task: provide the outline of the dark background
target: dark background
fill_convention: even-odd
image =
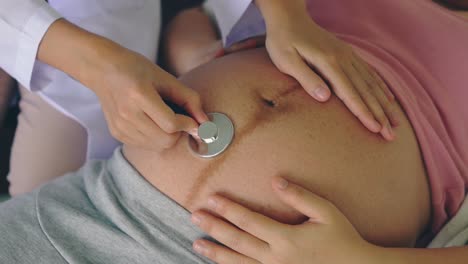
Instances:
[[[12,107],[8,112],[7,116],[3,125],[0,129],[0,194],[7,193],[8,187],[6,179],[6,175],[8,171],[9,163],[9,156],[11,144],[16,126],[16,118],[18,111],[17,107]]]
[[[9,108],[4,124],[0,124],[0,194],[6,194],[8,191],[8,184],[6,180],[6,176],[8,172],[9,168],[9,160],[11,145],[16,127],[17,123],[17,116],[19,112],[17,105],[14,105]],[[204,0],[162,0],[163,16],[163,27],[168,23],[173,16],[174,16],[181,10],[201,4]],[[23,165],[27,167],[27,164]]]

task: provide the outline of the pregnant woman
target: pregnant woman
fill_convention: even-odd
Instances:
[[[195,134],[199,123],[206,120],[198,95],[191,89],[184,86],[172,76],[154,64],[158,48],[161,19],[161,1],[157,0],[59,0],[19,0],[14,2],[5,0],[0,3],[0,43],[0,66],[20,82],[22,95],[21,112],[13,146],[9,178],[11,195],[16,195],[27,192],[43,183],[69,171],[79,168],[87,159],[108,158],[121,142],[160,151],[172,146],[183,132]],[[395,138],[390,123],[392,110],[395,106],[385,95],[383,91],[388,91],[385,86],[368,88],[365,81],[378,82],[376,74],[343,44],[325,32],[316,32],[316,36],[327,36],[318,44],[313,38],[303,39],[301,35],[283,31],[281,26],[269,33],[270,53],[278,67],[298,79],[311,96],[321,101],[330,99],[330,91],[325,82],[309,68],[303,58],[312,64],[320,65],[335,90],[366,127],[390,140]],[[282,2],[258,1],[258,5],[266,17],[278,22],[290,20],[283,13],[271,12],[272,8]],[[162,99],[184,107],[191,116],[176,115]],[[284,43],[282,32],[301,40],[300,46]],[[349,79],[345,74],[347,70],[355,71],[350,63],[356,64],[361,70],[355,78]],[[333,58],[341,54],[349,55],[346,66],[335,62]],[[309,52],[319,45],[333,48]],[[296,5],[285,5],[286,10],[294,9]],[[234,6],[244,4],[231,1]]]
[[[199,211],[203,209],[229,218],[227,207],[227,200],[209,199],[214,194],[221,194],[253,210],[286,224],[298,224],[310,217],[314,220],[333,219],[327,232],[314,236],[322,241],[338,243],[320,243],[336,253],[332,246],[338,245],[340,249],[363,249],[345,242],[392,247],[413,247],[427,232],[431,238],[458,210],[465,195],[467,154],[466,127],[467,114],[464,102],[466,76],[462,70],[468,61],[461,52],[453,54],[446,50],[462,51],[468,42],[465,32],[466,22],[426,1],[362,1],[360,5],[346,1],[309,1],[318,4],[326,13],[310,11],[321,25],[328,26],[340,36],[351,40],[357,51],[379,72],[396,94],[400,103],[395,114],[400,121],[396,139],[390,143],[365,129],[336,96],[327,104],[320,104],[308,96],[303,86],[277,70],[264,48],[237,52],[210,62],[183,75],[180,80],[200,93],[207,112],[224,112],[233,120],[236,132],[232,146],[216,159],[201,159],[188,149],[189,135],[182,136],[171,149],[160,154],[127,144],[109,160],[91,162],[79,171],[40,188],[34,192],[3,204],[0,210],[0,233],[6,243],[0,259],[6,262],[20,258],[25,262],[42,257],[43,262],[124,263],[207,263],[207,259],[194,255],[190,247],[192,241],[207,236],[189,223],[189,211],[202,220],[197,222],[216,238],[248,256],[250,263],[271,263],[261,249],[251,254],[235,246],[246,245],[223,240]],[[318,207],[315,216],[309,211],[299,212],[287,205],[271,190],[270,183],[274,175],[282,175],[332,202],[341,213],[331,206]],[[399,23],[410,24],[419,29],[408,34],[395,28],[394,22],[383,16],[364,16],[372,8],[400,15]],[[450,29],[458,33],[445,35],[451,46],[441,45],[441,36],[434,38],[426,17],[445,30]],[[445,252],[444,258],[463,256],[465,249],[422,251],[426,255],[432,252]],[[200,250],[209,257],[224,256],[213,251]],[[432,50],[428,54],[419,41],[410,41],[415,36]],[[413,256],[420,252],[402,248],[395,253],[408,252]],[[370,26],[353,28],[353,19]],[[428,55],[437,57],[436,63],[426,60]],[[231,263],[226,259],[214,259],[222,263]],[[235,242],[240,236],[228,236]],[[335,23],[347,17],[346,23]],[[245,220],[237,225],[245,227]],[[325,258],[332,263],[337,259]],[[363,18],[372,19],[367,24]]]

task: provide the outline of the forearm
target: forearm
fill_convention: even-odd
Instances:
[[[173,19],[166,29],[164,39],[164,51],[166,58],[167,65],[174,74],[180,75],[195,67],[199,65],[199,63],[211,58],[203,58],[211,55],[209,48],[213,46],[217,42],[218,38],[215,28],[210,19],[200,8],[195,8],[183,11]]]
[[[113,56],[119,56],[119,53],[127,49],[110,40],[84,30],[61,18],[51,25],[40,44],[37,56],[39,60],[56,68],[64,72],[85,85],[91,88],[93,87],[92,82],[96,79],[96,75],[103,71],[104,67],[108,67],[107,62]]]
[[[468,263],[468,247],[453,247],[451,248],[421,249],[399,248],[386,249],[381,249],[382,254],[380,255],[378,263],[387,264],[385,263],[392,264],[438,264],[442,263],[447,264],[453,264]]]

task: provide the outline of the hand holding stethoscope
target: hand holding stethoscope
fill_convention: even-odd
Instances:
[[[183,131],[193,135],[197,134],[199,123],[206,122],[208,118],[202,109],[201,101],[198,93],[182,84],[173,76],[163,70],[140,54],[129,50],[107,39],[85,31],[64,20],[59,20],[50,27],[40,46],[38,56],[40,60],[61,70],[76,79],[95,92],[99,99],[109,127],[113,136],[123,143],[141,148],[158,151],[170,148],[176,143]],[[176,114],[162,99],[168,100],[183,108],[190,116]]]

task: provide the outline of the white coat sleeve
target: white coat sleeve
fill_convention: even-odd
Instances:
[[[226,43],[226,39],[238,21],[239,21],[253,1],[251,0],[206,0],[204,7],[208,10],[215,16],[223,42]]]
[[[52,23],[59,19],[60,15],[53,9],[48,4],[45,0],[0,0],[0,67],[7,72],[21,84],[29,89],[31,86],[31,78],[37,55],[39,45],[43,37]]]

